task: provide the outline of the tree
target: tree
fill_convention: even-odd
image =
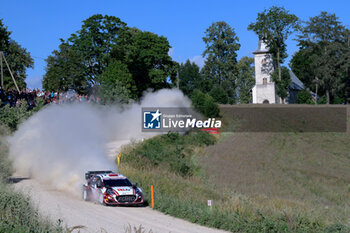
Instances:
[[[282,79],[281,68],[280,64],[281,64],[287,56],[285,43],[288,38],[295,30],[299,29],[298,17],[293,14],[290,14],[285,8],[273,6],[269,9],[259,13],[255,23],[249,24],[248,29],[254,31],[259,37],[259,39],[263,40],[267,45],[274,58],[274,65],[278,72],[278,77],[280,81]]]
[[[3,23],[0,18],[0,51],[3,51],[4,56],[5,56],[8,63],[16,81],[16,82],[20,89],[25,88],[27,83],[25,81],[26,77],[26,68],[33,68],[34,63],[32,58],[25,48],[23,48],[15,41],[10,37],[11,33]],[[12,89],[16,87],[5,64],[3,60],[4,82],[4,89],[6,90],[10,88]]]
[[[110,53],[112,49],[116,44],[119,36],[122,32],[127,29],[126,24],[116,17],[106,15],[96,14],[83,21],[83,24],[80,30],[73,34],[65,42],[62,38],[60,47],[59,45],[59,50],[53,51],[53,55],[47,58],[46,76],[44,76],[43,85],[46,88],[58,90],[72,88],[80,92],[87,92],[89,88],[95,85],[98,85],[97,81],[99,76],[102,74],[111,61],[110,57]],[[72,86],[69,84],[75,84],[76,82],[77,86]]]
[[[315,83],[314,78],[315,80],[315,75],[311,69],[311,60],[310,55],[306,49],[300,48],[293,56],[291,60],[290,61],[289,65],[294,74],[302,81],[304,85],[314,91],[315,91]]]
[[[86,94],[90,86],[89,80],[85,74],[86,68],[84,65],[84,58],[70,45],[62,40],[59,46],[59,50],[54,50],[50,56],[46,60],[47,65],[46,68],[46,74],[44,75],[42,85],[44,89],[50,91],[54,91],[65,92],[69,90],[74,90],[80,93]]]
[[[176,74],[178,69],[178,65],[168,54],[168,52],[171,47],[168,42],[167,38],[155,34],[150,32],[144,32],[134,28],[123,32],[119,39],[117,44],[113,49],[111,53],[111,58],[127,65],[128,69],[131,74],[136,86],[136,96],[141,97],[143,92],[148,89],[159,90],[159,89],[171,87],[176,81]]]
[[[288,96],[288,89],[291,83],[291,79],[289,71],[290,70],[286,67],[282,66],[281,69],[281,74],[279,74],[278,70],[274,70],[272,74],[271,75],[273,81],[275,82],[277,95],[282,99],[282,103],[284,103],[284,99]],[[280,77],[278,76],[281,75]]]
[[[136,90],[136,86],[131,74],[128,69],[127,66],[119,61],[115,61],[108,66],[106,70],[101,76],[98,81],[99,81],[100,85],[98,89],[98,96],[100,97],[103,104],[107,104],[112,103],[117,101],[127,103],[131,99],[135,99]]]
[[[298,92],[297,101],[295,101],[299,104],[313,104],[312,97],[310,93],[310,91],[304,89]]]
[[[226,90],[227,94],[229,97],[229,102],[232,103],[236,101],[236,81],[238,72],[237,65],[237,52],[240,47],[239,40],[234,31],[227,23],[223,22],[216,22],[211,25],[206,31],[203,40],[206,45],[206,48],[202,55],[202,56],[207,58],[204,66],[202,70],[206,81],[210,83],[209,88],[215,85],[219,86]]]
[[[72,45],[72,48],[80,53],[81,56],[85,58],[84,63],[87,69],[86,75],[88,76],[91,83],[95,83],[99,75],[103,73],[105,68],[107,67],[110,61],[110,53],[112,49],[117,43],[119,35],[125,30],[127,30],[126,23],[122,22],[119,18],[112,16],[96,14],[83,21],[83,24],[81,28],[76,34],[72,34],[70,38],[67,40],[68,44]]]
[[[210,95],[216,103],[227,104],[229,101],[229,97],[227,91],[219,85],[215,85],[212,89],[209,94],[211,94]]]
[[[244,104],[251,103],[252,101],[252,94],[251,90],[255,84],[254,69],[253,62],[254,64],[254,58],[250,58],[245,56],[240,59],[238,63],[238,70],[237,89],[238,93],[239,103]]]
[[[214,100],[209,94],[205,94],[199,90],[197,89],[195,89],[192,94],[191,96],[192,104],[196,110],[197,110],[207,117],[216,117],[218,116],[220,111],[218,105]]]
[[[84,21],[81,29],[65,41],[61,39],[61,44],[58,50],[53,52],[53,55],[47,59],[47,74],[45,75],[43,83],[45,88],[59,90],[70,88],[85,93],[92,89],[92,87],[97,87],[108,80],[119,87],[123,85],[123,90],[127,90],[126,96],[136,99],[141,96],[144,91],[150,88],[156,90],[167,87],[171,87],[176,79],[176,72],[179,65],[172,60],[168,53],[170,46],[168,41],[165,37],[154,34],[150,32],[143,32],[135,28],[129,28],[120,19],[113,16],[103,16],[99,14],[91,17]],[[130,74],[133,80],[131,86],[131,80],[126,83],[118,77],[111,75],[110,71],[102,78],[107,69],[114,70]],[[121,97],[115,89],[106,88],[106,84],[104,84],[102,89],[105,90],[104,96],[115,94],[119,96],[109,97],[108,98],[115,99]],[[124,68],[121,68],[120,64],[126,65],[127,73]]]
[[[190,60],[188,60],[183,64],[184,63],[180,63],[178,76],[179,80],[179,87],[182,92],[187,95],[191,95],[194,89],[198,88],[198,89],[202,90],[201,85],[201,76],[200,69],[193,61],[191,64]]]
[[[337,92],[338,92],[344,89],[346,73],[348,54],[346,31],[344,26],[339,21],[335,14],[330,14],[326,12],[321,12],[320,16],[311,17],[302,30],[302,32],[298,39],[299,45],[303,51],[309,58],[310,63],[308,67],[312,70],[313,78],[319,86],[321,92],[325,93],[327,104],[331,103],[333,97],[337,96]]]
[[[350,29],[346,29],[344,32],[344,37],[347,38],[344,48],[345,52],[344,53],[344,67],[343,67],[345,71],[345,93],[346,103],[349,104],[350,102]]]

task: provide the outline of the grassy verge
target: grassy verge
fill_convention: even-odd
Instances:
[[[52,223],[48,220],[40,216],[38,211],[31,203],[30,198],[22,193],[15,190],[11,185],[7,183],[8,178],[13,173],[11,163],[8,158],[8,149],[4,137],[11,131],[6,126],[0,125],[0,232],[5,232],[7,233],[12,232],[16,233],[21,232],[63,232],[64,230],[59,223],[55,224]]]
[[[348,232],[350,229],[340,224],[328,224],[317,218],[311,218],[300,213],[291,215],[287,212],[282,213],[264,209],[249,197],[221,187],[208,179],[209,174],[199,166],[198,159],[201,155],[203,147],[215,143],[215,137],[199,132],[181,136],[174,134],[162,135],[128,147],[124,148],[122,162],[119,168],[120,172],[124,174],[144,188],[149,200],[150,184],[155,186],[155,208],[167,214],[186,219],[192,222],[211,227],[228,230],[234,232]],[[214,204],[212,208],[207,207],[207,200],[213,200]]]

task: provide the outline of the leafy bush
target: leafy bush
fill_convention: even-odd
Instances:
[[[205,94],[199,90],[196,89],[192,94],[191,98],[194,108],[203,114],[204,116],[209,117],[216,117],[218,116],[220,111],[217,103],[215,103],[214,99],[209,94]]]
[[[222,87],[218,86],[216,86],[211,90],[210,94],[213,98],[213,99],[216,103],[227,104],[229,99],[229,97],[227,93]]]
[[[32,109],[28,109],[28,106],[25,101],[20,107],[13,107],[11,108],[7,105],[1,108],[0,109],[0,122],[8,127],[13,131],[15,131],[16,130],[18,125],[24,120],[28,118],[34,113],[40,110],[44,105],[44,101],[43,99],[39,99],[36,106]]]
[[[300,91],[299,92],[297,98],[297,103],[300,104],[314,104],[313,100],[312,102],[312,97],[310,93],[310,91],[304,89]]]
[[[10,160],[8,158],[8,147],[6,143],[5,136],[9,134],[10,133],[10,129],[5,125],[1,125],[0,123],[0,182],[5,180],[9,177],[10,177],[13,171],[12,168]]]
[[[119,101],[117,102],[127,103],[131,97],[133,99],[137,98],[136,94],[136,85],[126,65],[118,61],[115,61],[109,65],[99,79],[100,85],[98,91],[98,95],[100,98],[102,104],[109,104]]]
[[[169,132],[168,134],[151,138],[139,144],[126,156],[127,160],[132,161],[139,167],[143,167],[148,164],[155,166],[161,165],[166,166],[172,171],[183,176],[192,176],[197,167],[191,159],[192,147],[197,146],[215,144],[215,138],[211,135],[200,131],[195,133],[190,133],[182,137],[177,133],[173,133]]]

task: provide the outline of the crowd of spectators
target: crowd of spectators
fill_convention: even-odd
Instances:
[[[19,107],[23,105],[23,104],[27,104],[29,110],[35,107],[39,99],[43,100],[44,104],[50,104],[48,103],[58,104],[70,102],[99,102],[99,98],[92,95],[80,95],[74,91],[70,91],[63,93],[52,92],[35,89],[30,89],[26,88],[19,92],[15,89],[9,89],[6,91],[0,87],[0,91],[1,107],[8,105],[10,107]]]

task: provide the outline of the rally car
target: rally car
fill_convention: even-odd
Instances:
[[[94,201],[99,203],[102,205],[131,205],[142,206],[144,203],[143,194],[141,188],[137,187],[137,184],[133,184],[124,176],[120,174],[109,171],[88,171],[85,175],[86,182],[83,186],[83,190],[82,194],[83,200],[88,201]]]

